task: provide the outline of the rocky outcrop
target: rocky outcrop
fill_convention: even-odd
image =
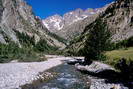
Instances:
[[[32,11],[32,7],[28,5],[27,4],[27,3],[22,0],[1,0],[0,3],[0,43],[8,43],[9,41],[13,41],[18,44],[21,45],[20,41],[19,40],[20,38],[18,37],[16,32],[23,33],[29,36],[29,37],[33,37],[35,41],[36,42],[37,42],[41,39],[47,40],[46,41],[49,45],[54,46],[60,47],[65,46],[65,45],[54,37],[52,37],[54,36],[48,33],[50,33],[45,26],[43,26],[42,22],[39,17],[35,16],[33,12]]]
[[[109,28],[112,31],[113,35],[112,40],[115,41],[125,40],[126,39],[132,36],[133,36],[133,24],[132,20],[133,16],[133,1],[131,0],[117,0],[117,1],[111,4],[103,14],[101,14],[100,18],[103,18],[101,19],[106,20]]]

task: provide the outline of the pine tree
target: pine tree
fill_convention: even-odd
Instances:
[[[106,50],[108,50],[110,43],[110,39],[111,35],[110,32],[107,27],[106,22],[104,22],[100,19],[97,19],[94,25],[93,24],[93,29],[91,29],[87,37],[87,39],[85,43],[84,49],[85,53],[84,52],[85,60],[85,61],[89,62],[91,60],[101,60],[100,57],[102,56],[102,52]]]

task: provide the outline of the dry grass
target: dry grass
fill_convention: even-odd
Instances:
[[[107,56],[107,60],[105,62],[112,65],[116,65],[114,64],[116,63],[122,58],[124,58],[128,60],[126,61],[133,60],[133,47],[129,47],[131,48],[122,49],[110,51],[106,52],[105,55]]]

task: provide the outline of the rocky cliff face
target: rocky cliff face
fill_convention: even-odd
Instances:
[[[69,12],[63,15],[64,16],[56,15],[46,18],[47,19],[43,20],[44,25],[48,28],[48,30],[68,40],[69,40],[78,35],[82,32],[83,32],[83,30],[85,27],[87,25],[94,21],[95,19],[98,15],[98,14],[104,10],[103,8],[94,9],[90,9],[90,8],[86,10],[85,11],[81,9],[77,9],[74,11]]]
[[[35,16],[32,11],[32,7],[28,5],[22,0],[0,0],[0,43],[8,43],[9,41],[13,41],[20,45],[21,45],[19,38],[17,35],[18,31],[19,33],[23,33],[29,36],[30,37],[34,37],[35,41],[36,42],[37,42],[41,39],[42,39],[46,40],[49,45],[54,46],[59,46],[57,47],[65,46],[65,45],[54,37],[50,33],[45,26],[43,26],[42,22],[39,17]]]
[[[101,19],[106,20],[109,28],[112,31],[113,35],[112,40],[114,41],[118,41],[126,39],[132,36],[133,36],[133,20],[132,22],[133,16],[133,1],[131,0],[117,0],[117,2],[111,4],[103,14],[101,14],[100,18],[103,18]]]
[[[100,16],[96,19],[100,19],[98,18],[102,19],[102,20],[107,22],[108,29],[112,32],[112,41],[116,42],[122,40],[124,40],[132,36],[133,36],[133,24],[132,20],[133,16],[133,1],[131,0],[117,0],[117,1],[110,4],[104,12],[100,14]],[[90,27],[90,29],[88,29],[86,26],[86,28],[83,34],[85,34],[89,33],[89,30],[92,29],[94,28],[89,26],[94,25],[95,27],[95,22],[94,20],[93,24],[87,26]]]
[[[112,3],[106,8],[104,12],[99,15],[96,19],[102,19],[102,20],[107,22],[108,29],[112,32],[112,40],[113,42],[117,42],[128,38],[133,36],[133,1],[131,0],[117,0],[117,1]],[[81,35],[77,37],[71,42],[71,46],[67,49],[70,49],[67,51],[71,51],[75,53],[79,52],[84,46],[85,41],[87,36],[89,33],[90,29],[93,29],[94,25],[95,27],[96,20],[87,26],[86,27],[84,31]]]
[[[55,32],[57,33],[56,34],[70,41],[71,40],[75,37],[80,35],[88,24],[92,23],[96,18],[98,15],[99,14],[96,14],[94,15],[81,20],[75,22],[67,26],[66,26],[60,30]]]

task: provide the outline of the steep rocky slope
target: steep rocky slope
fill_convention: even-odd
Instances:
[[[114,41],[118,41],[126,39],[132,36],[133,36],[133,0],[116,0],[118,1],[110,5],[107,9],[100,17],[101,18],[104,20],[106,20],[109,28],[112,31],[113,35],[112,40]]]
[[[105,11],[98,16],[97,19],[102,19],[102,20],[107,22],[108,29],[112,32],[112,40],[113,42],[117,42],[128,38],[133,36],[133,1],[131,0],[117,0],[117,1],[112,3],[107,7]],[[79,36],[74,39],[71,43],[68,51],[76,53],[83,50],[81,50],[84,46],[84,45],[86,38],[89,33],[90,29],[94,29],[92,28],[94,27],[97,20],[95,20],[95,21],[87,26],[86,27],[83,33]]]
[[[95,19],[98,15],[99,13],[103,11],[105,7],[104,8],[92,9],[88,8],[90,9],[85,10],[79,9],[74,10],[76,11],[72,11],[67,13],[62,16],[58,15],[56,15],[49,17],[44,20],[43,21],[44,24],[48,29],[50,31],[68,40],[70,40],[74,37],[78,35],[82,32],[83,32],[83,30],[85,27],[86,26],[95,20]]]
[[[46,40],[47,43],[52,46],[62,47],[65,46],[64,43],[63,43],[57,39],[56,39],[55,35],[50,33],[45,26],[43,26],[42,22],[39,17],[35,16],[33,12],[32,11],[32,7],[28,5],[27,4],[25,1],[21,0],[0,0],[0,43],[8,43],[9,41],[13,41],[20,45],[21,46],[20,38],[19,38],[18,34],[25,34],[30,37],[34,38],[36,44],[40,39]]]
[[[92,23],[94,20],[95,22],[95,20],[98,15],[99,14],[95,14],[95,15],[90,16],[81,20],[75,22],[67,26],[66,26],[60,30],[55,32],[55,34],[56,34],[70,41],[71,40],[75,37],[80,35],[88,24]]]

